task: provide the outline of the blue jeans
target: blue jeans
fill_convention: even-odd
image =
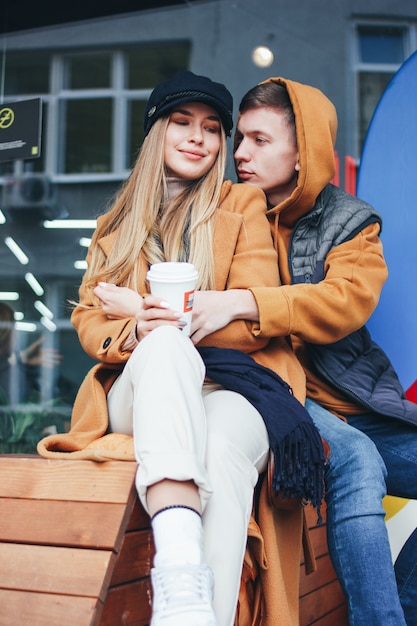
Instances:
[[[308,399],[306,407],[321,434],[330,445],[330,457],[326,472],[327,536],[330,556],[347,600],[350,626],[417,626],[417,528],[402,549],[397,559],[394,570],[387,531],[384,520],[385,512],[382,506],[382,498],[387,494],[417,499],[417,429],[399,421],[370,414],[350,417],[348,425],[316,403]]]

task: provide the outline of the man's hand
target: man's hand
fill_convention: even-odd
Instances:
[[[259,316],[256,302],[252,293],[246,289],[233,289],[224,291],[201,291],[195,292],[191,328],[191,338],[194,344],[196,344],[208,335],[227,326],[231,322],[238,319],[246,319],[252,321],[257,321]]]

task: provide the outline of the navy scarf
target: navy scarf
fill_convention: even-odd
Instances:
[[[317,508],[320,516],[320,505],[323,497],[325,457],[321,438],[305,407],[295,398],[289,385],[273,371],[257,363],[248,354],[232,349],[205,347],[198,350],[205,364],[207,377],[227,389],[237,392],[242,395],[256,408],[263,418],[269,437],[270,447],[274,456],[274,472],[271,485],[277,493],[281,491],[284,497],[296,497],[308,500]]]

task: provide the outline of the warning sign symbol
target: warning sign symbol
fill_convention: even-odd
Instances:
[[[4,129],[8,128],[13,124],[14,120],[14,113],[12,109],[8,107],[7,107],[0,110],[0,128]]]

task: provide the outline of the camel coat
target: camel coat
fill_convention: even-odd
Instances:
[[[97,461],[116,460],[135,461],[132,437],[116,433],[108,433],[107,393],[131,354],[123,348],[135,324],[135,318],[109,320],[101,309],[88,299],[83,282],[80,288],[80,303],[89,308],[76,307],[71,317],[84,350],[99,363],[90,370],[81,385],[74,404],[70,432],[61,434],[51,435],[38,442],[38,453],[47,458],[89,459]],[[297,508],[292,511],[278,512],[270,506],[263,486],[260,494],[258,511],[250,526],[248,546],[242,578],[242,591],[237,620],[240,626],[249,626],[251,609],[247,593],[251,578],[258,572],[256,583],[262,582],[262,620],[255,623],[265,626],[296,626],[298,622],[298,595],[302,524],[302,510]],[[264,195],[259,189],[226,181],[223,185],[221,201],[216,216],[213,244],[216,290],[261,286],[265,287],[278,286],[277,256],[272,244],[270,229],[265,216],[266,205]],[[238,320],[205,338],[201,345],[235,348],[251,354],[256,361],[272,369],[290,384],[296,397],[303,403],[305,399],[305,379],[303,371],[285,338],[267,339],[259,337],[256,324],[242,320]],[[141,256],[136,263],[141,294],[149,293],[146,277],[148,266]],[[117,234],[112,233],[98,240],[94,235],[87,262],[94,246],[98,245],[108,254]]]

